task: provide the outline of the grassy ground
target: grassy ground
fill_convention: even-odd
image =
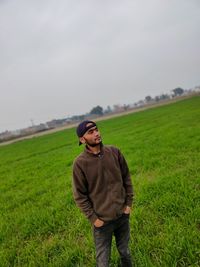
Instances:
[[[120,148],[128,161],[136,194],[131,220],[131,240],[130,247],[136,266],[200,266],[200,97],[195,97],[180,102],[157,108],[104,121],[98,123],[105,144],[113,144]],[[72,196],[71,185],[73,159],[80,153],[83,148],[78,146],[78,142],[73,129],[69,129],[64,131],[19,142],[0,148],[0,266],[46,266],[89,267],[95,266],[95,256],[90,224],[75,206]],[[118,256],[115,246],[113,242],[111,266],[117,266]]]

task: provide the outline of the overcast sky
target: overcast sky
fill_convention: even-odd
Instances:
[[[200,84],[200,0],[194,0],[83,0],[0,0],[0,131],[16,129],[31,126],[31,118],[36,124],[50,120],[63,118],[88,112],[96,105],[101,105],[104,109],[108,105],[133,103],[149,95],[154,96],[162,93],[166,93],[177,87],[188,89]]]

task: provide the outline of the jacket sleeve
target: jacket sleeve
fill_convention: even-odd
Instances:
[[[91,222],[92,223],[94,223],[97,218],[98,218],[93,209],[92,204],[90,200],[88,195],[87,182],[86,178],[83,171],[77,162],[75,161],[73,165],[73,191],[74,199],[77,205],[80,209]]]
[[[119,149],[118,152],[118,158],[120,166],[123,182],[124,187],[126,192],[126,198],[125,203],[126,205],[131,207],[133,200],[134,193],[129,170],[127,163],[124,157],[120,151]]]

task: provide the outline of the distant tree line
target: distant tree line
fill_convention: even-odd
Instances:
[[[156,103],[160,101],[165,101],[165,100],[181,96],[184,94],[190,94],[195,92],[199,93],[200,91],[200,86],[197,86],[193,89],[185,90],[179,87],[176,88],[172,90],[170,94],[164,94],[158,95],[154,97],[148,95],[143,99],[145,100],[140,100],[137,102],[133,104],[122,104],[124,105],[115,104],[112,108],[109,106],[105,109],[99,105],[96,106],[91,109],[89,113],[84,114],[80,115],[75,115],[67,118],[61,119],[55,119],[45,123],[38,125],[36,125],[15,131],[7,131],[0,133],[0,142],[4,141],[9,140],[23,136],[29,135],[40,131],[44,131],[55,128],[63,126],[74,123],[76,123],[85,119],[90,119],[109,114],[123,112],[132,109]]]
[[[135,107],[144,105],[144,103],[158,102],[160,101],[169,99],[175,97],[180,96],[184,94],[185,90],[179,87],[172,90],[172,94],[162,94],[158,96],[152,97],[150,95],[146,96],[144,100],[141,100],[134,104]],[[122,106],[118,105],[114,105],[112,110],[110,106],[108,106],[105,110],[100,106],[99,105],[92,108],[89,114],[92,115],[96,115],[100,116],[104,114],[108,114],[112,112],[123,111],[129,110],[130,106],[125,104]]]

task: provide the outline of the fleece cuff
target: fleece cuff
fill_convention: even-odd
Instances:
[[[98,218],[96,214],[94,213],[88,218],[93,225],[94,223]]]

